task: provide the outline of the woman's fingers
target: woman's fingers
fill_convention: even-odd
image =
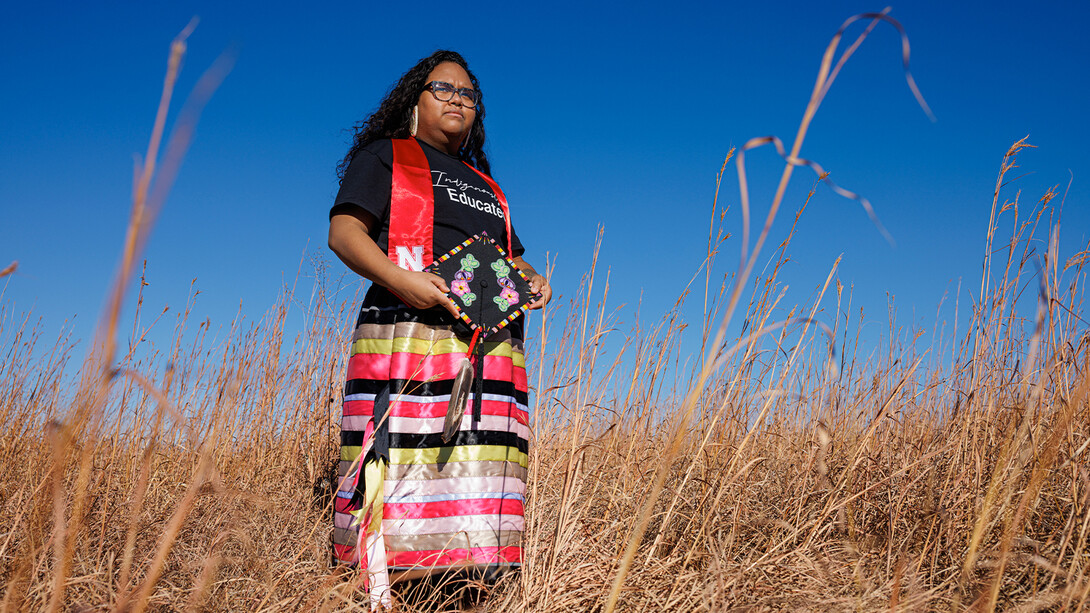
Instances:
[[[539,274],[535,274],[531,279],[530,286],[532,293],[540,293],[541,297],[528,305],[528,309],[533,310],[540,309],[551,300],[552,291],[547,279],[543,276]]]
[[[438,304],[444,308],[453,316],[457,318],[459,315],[452,302],[447,295],[451,291],[442,278],[432,275],[434,278],[433,282],[435,286],[441,293],[438,294]]]
[[[446,296],[449,289],[444,281],[436,275],[430,273],[406,271],[400,277],[396,287],[389,288],[396,294],[408,305],[414,308],[423,309],[439,306],[443,306],[453,313],[453,308]]]
[[[439,276],[431,273],[405,271],[397,288],[390,288],[409,306],[419,309],[424,309],[441,306],[454,316],[458,318],[458,313],[448,296],[451,290],[446,282]],[[552,293],[551,287],[547,279],[538,273],[530,277],[530,288],[533,293],[541,296],[529,304],[527,309],[534,310],[542,309],[551,299]]]
[[[450,289],[443,279],[437,275],[430,273],[421,273],[428,275],[431,281],[439,290],[445,294],[450,292]]]
[[[450,291],[449,287],[442,278],[437,275],[430,273],[420,273],[428,276],[428,280],[431,282],[437,293],[433,293],[433,297],[435,298],[435,302],[428,306],[441,306],[455,317],[459,316],[453,304],[447,295]]]

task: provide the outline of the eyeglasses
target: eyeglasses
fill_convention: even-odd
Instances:
[[[480,100],[480,92],[470,88],[455,88],[452,84],[441,81],[432,81],[425,85],[424,90],[430,90],[435,98],[440,101],[446,102],[452,100],[455,93],[459,95],[463,105],[469,108],[474,108]]]

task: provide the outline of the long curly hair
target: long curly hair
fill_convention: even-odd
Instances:
[[[376,110],[367,118],[352,127],[354,132],[352,146],[337,167],[338,177],[343,181],[344,175],[351,162],[361,149],[378,140],[389,138],[410,138],[409,129],[412,111],[427,83],[426,79],[434,68],[444,62],[454,62],[466,71],[475,90],[481,91],[477,78],[469,68],[465,59],[457,52],[446,50],[437,50],[407,71],[389,91]],[[475,108],[476,117],[467,140],[459,152],[459,157],[486,174],[491,174],[489,161],[484,151],[485,137],[484,123],[485,111],[483,100],[479,100]]]

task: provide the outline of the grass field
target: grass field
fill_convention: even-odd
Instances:
[[[704,304],[705,322],[682,322],[678,307],[651,329],[613,330],[605,283],[590,270],[577,297],[531,320],[531,387],[536,391],[523,571],[480,593],[460,584],[398,591],[397,610],[581,611],[768,610],[1082,610],[1090,603],[1090,340],[1083,302],[1087,253],[1059,254],[1053,193],[1027,205],[1000,189],[1021,147],[1012,145],[999,172],[979,285],[963,306],[963,328],[912,336],[866,356],[856,351],[859,320],[833,266],[813,304],[785,305],[776,274],[790,249],[790,238],[761,257],[783,190],[729,284],[700,272],[683,300]],[[0,313],[0,560],[1,610],[364,610],[359,576],[332,571],[330,494],[346,343],[357,304],[332,302],[319,286],[307,302],[287,291],[264,319],[213,341],[206,324],[181,321],[173,346],[147,351],[143,333],[156,316],[139,312],[122,326],[119,310],[138,274],[140,249],[164,186],[155,183],[185,151],[166,146],[161,169],[154,168],[174,78],[168,73],[162,109],[140,174],[121,272],[92,354],[78,363],[69,338],[47,339],[18,314]],[[809,122],[839,66],[830,53],[784,168],[783,185],[790,178]],[[310,328],[296,339],[282,334],[288,308],[304,308]],[[722,203],[716,203],[709,232],[709,261],[723,248]],[[723,321],[747,322],[738,336],[726,337]],[[744,155],[760,138],[740,149],[733,161],[744,175]],[[184,36],[174,46],[171,70],[184,51]]]

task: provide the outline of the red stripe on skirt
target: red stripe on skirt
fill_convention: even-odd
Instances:
[[[501,514],[522,516],[524,512],[522,501],[515,499],[471,499],[427,502],[421,503],[384,503],[383,519],[417,519],[460,516]]]
[[[353,504],[353,501],[349,498],[343,498],[338,496],[334,498],[334,508],[335,512],[346,514],[359,509],[360,507],[359,503]]]
[[[356,562],[355,549],[355,545],[348,545],[334,544],[334,555],[339,561],[347,563],[352,563]]]
[[[358,415],[373,416],[373,400],[347,400],[342,402],[342,409],[343,415]]]
[[[389,378],[389,369],[392,356],[385,354],[358,353],[350,356],[347,367],[347,380],[360,378],[369,379],[385,380]]]
[[[388,566],[393,567],[415,567],[446,566],[469,562],[480,565],[507,563],[520,563],[522,558],[521,547],[515,546],[507,547],[484,547],[468,549],[455,549],[424,551],[396,552],[392,551],[388,552]]]
[[[425,418],[441,418],[447,416],[447,402],[444,398],[441,402],[423,402],[401,401],[391,403],[391,415],[402,417]],[[520,408],[513,402],[490,400],[483,400],[481,413],[485,415],[491,415],[514,418],[520,424],[528,425],[528,412]],[[343,415],[362,415],[369,416],[373,415],[373,400],[354,400],[343,402]],[[471,413],[475,401],[470,399],[467,403],[466,413]]]

